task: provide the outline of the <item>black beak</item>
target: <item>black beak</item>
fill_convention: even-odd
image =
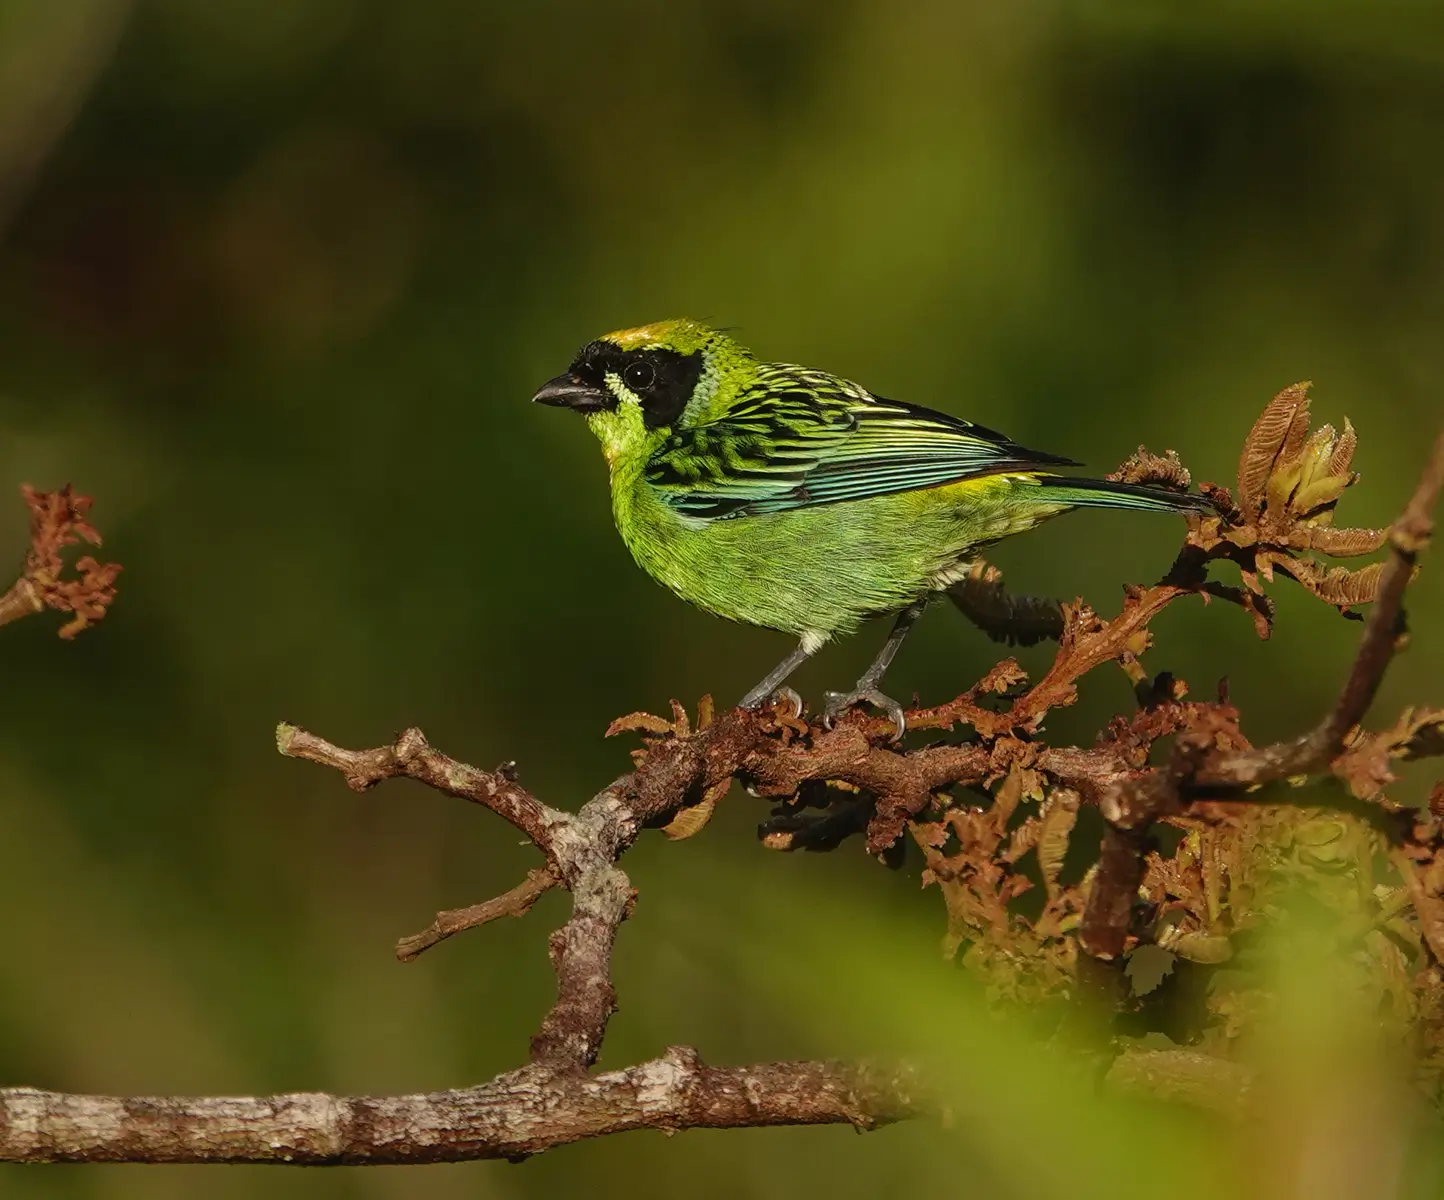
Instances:
[[[569,408],[582,413],[598,412],[613,406],[613,398],[606,390],[588,385],[571,375],[563,375],[548,381],[533,395],[533,401],[552,406]]]

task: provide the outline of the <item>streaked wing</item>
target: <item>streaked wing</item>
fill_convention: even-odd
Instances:
[[[644,476],[673,509],[686,516],[708,520],[764,514],[939,486],[978,476],[1076,463],[1071,460],[1026,449],[993,431],[948,415],[874,396],[857,385],[822,372],[776,364],[763,369],[754,387],[723,418],[673,434],[649,460]]]

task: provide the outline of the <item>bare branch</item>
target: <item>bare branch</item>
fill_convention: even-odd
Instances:
[[[783,1125],[849,1124],[864,1130],[919,1114],[929,1104],[912,1074],[900,1068],[868,1069],[827,1062],[782,1062],[730,1068],[706,1067],[693,1049],[671,1048],[662,1058],[599,1076],[526,1067],[474,1088],[395,1097],[342,1097],[309,1092],[265,1097],[112,1097],[54,1093],[25,1088],[0,1089],[0,1162],[284,1163],[313,1165],[430,1163],[502,1158],[516,1160],[578,1140],[638,1129],[734,1128]]]
[[[614,939],[635,898],[627,877],[615,864],[642,829],[642,815],[659,819],[685,802],[694,776],[710,770],[705,748],[682,741],[648,770],[618,780],[572,815],[547,808],[504,774],[483,772],[433,750],[418,729],[407,730],[390,746],[353,752],[287,724],[276,736],[280,752],[333,767],[358,791],[400,775],[496,810],[533,837],[550,861],[511,892],[468,913],[442,914],[432,929],[402,945],[413,954],[463,926],[526,910],[546,889],[562,885],[572,892],[572,913],[549,940],[558,996],[532,1040],[530,1065],[475,1088],[412,1097],[346,1098],[312,1095],[266,1098],[194,1099],[77,1097],[16,1089],[4,1094],[7,1118],[0,1122],[0,1158],[21,1161],[420,1162],[522,1156],[582,1138],[629,1129],[846,1122],[865,1128],[912,1114],[920,1109],[910,1077],[896,1069],[879,1072],[831,1063],[781,1063],[739,1068],[706,1068],[693,1050],[672,1049],[664,1058],[619,1072],[589,1076],[616,1001],[610,973]],[[733,730],[734,749],[745,741]]]
[[[488,807],[527,835],[556,866],[554,831],[565,824],[567,815],[546,807],[505,772],[485,772],[432,749],[419,729],[405,729],[391,745],[357,751],[343,749],[297,726],[281,722],[276,731],[277,749],[283,754],[340,770],[349,788],[362,792],[391,777],[411,778],[444,793]]]
[[[558,878],[549,867],[531,869],[524,881],[501,896],[464,908],[439,912],[431,926],[419,933],[401,938],[396,945],[396,957],[403,962],[412,961],[427,949],[456,934],[505,917],[520,917],[526,914],[540,897],[558,885]]]

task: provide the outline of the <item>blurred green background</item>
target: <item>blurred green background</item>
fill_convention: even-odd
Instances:
[[[1406,497],[1444,408],[1444,8],[1435,2],[986,3],[766,0],[484,2],[0,0],[0,486],[77,484],[125,571],[112,615],[71,645],[45,616],[7,629],[0,734],[0,1077],[7,1083],[103,1092],[406,1091],[465,1085],[517,1064],[551,992],[544,937],[566,908],[552,895],[527,918],[463,936],[406,967],[391,961],[394,938],[516,882],[535,857],[490,815],[401,782],[358,798],[328,772],[275,755],[271,729],[284,717],[348,745],[372,745],[415,723],[442,749],[487,766],[508,759],[548,802],[573,808],[627,765],[627,746],[600,738],[613,715],[710,693],[735,699],[782,655],[786,639],[696,614],[636,571],[611,526],[602,460],[581,422],[526,401],[600,331],[685,313],[733,326],[761,355],[822,365],[897,397],[958,412],[1106,471],[1137,446],[1176,448],[1198,476],[1230,483],[1243,433],[1276,389],[1312,377],[1318,419],[1357,423],[1363,484],[1343,501],[1342,522],[1385,524]],[[648,835],[626,861],[642,900],[617,952],[621,1005],[602,1062],[618,1066],[687,1042],[718,1063],[856,1049],[919,1014],[891,981],[932,970],[943,915],[914,862],[888,873],[854,847],[789,859],[755,846],[760,805],[736,793],[702,837],[676,845]],[[0,1168],[2,1197],[544,1197],[569,1189],[602,1196],[1057,1195],[1056,1181],[1013,1145],[919,1125],[858,1139],[845,1129],[638,1135],[561,1150],[529,1164],[294,1172],[248,1168]],[[1330,701],[1359,629],[1280,585],[1281,622],[1263,646],[1237,610],[1180,604],[1161,619],[1149,666],[1174,669],[1205,693],[1226,673],[1256,740],[1303,729]],[[1167,521],[1094,512],[1072,516],[996,552],[1013,586],[1110,607],[1168,565],[1179,531]],[[895,691],[939,701],[969,685],[999,654],[954,613],[935,611],[899,659]],[[1434,562],[1414,593],[1415,641],[1388,681],[1378,719],[1407,702],[1444,701],[1444,574]],[[1129,698],[1123,674],[1098,674],[1050,733],[1084,741]],[[811,663],[799,682],[811,696],[854,678],[883,633],[877,628]],[[26,535],[19,498],[0,512],[0,558],[19,561]],[[850,973],[815,969],[817,947],[846,945]]]

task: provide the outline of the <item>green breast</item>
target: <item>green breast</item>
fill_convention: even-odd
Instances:
[[[680,518],[635,472],[614,469],[612,480],[614,516],[624,540],[640,567],[691,604],[729,619],[795,634],[813,633],[828,637],[849,632],[868,616],[896,611],[931,589],[977,547],[1037,521],[1041,513],[1019,520],[1016,505],[1008,503],[1015,486],[1000,476],[961,484],[773,514],[700,522]]]

